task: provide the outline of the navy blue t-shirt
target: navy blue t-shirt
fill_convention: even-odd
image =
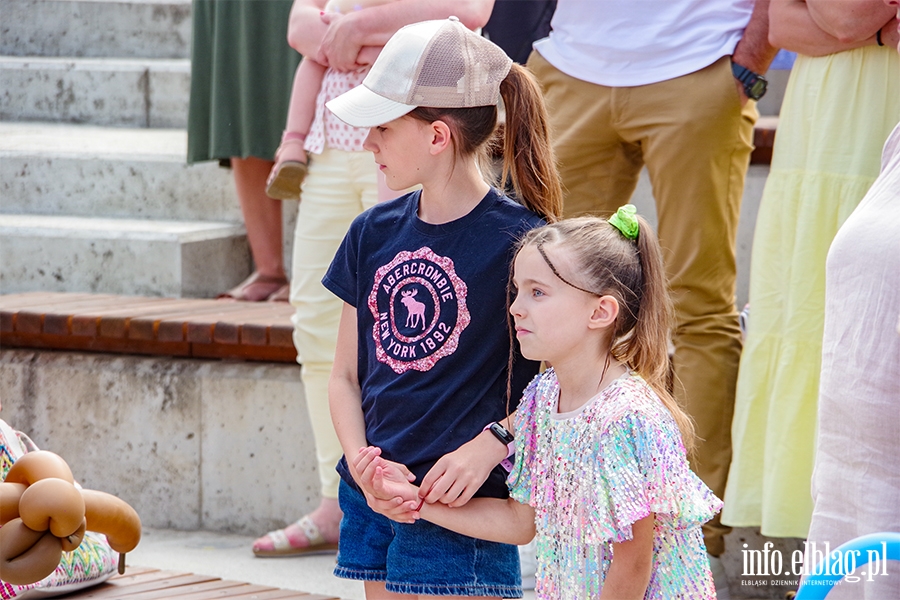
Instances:
[[[514,244],[528,230],[543,224],[543,219],[492,189],[472,211],[460,219],[440,225],[428,224],[417,217],[420,192],[414,192],[367,210],[355,219],[323,280],[325,287],[358,310],[358,373],[368,443],[382,448],[384,457],[404,464],[421,480],[440,457],[476,437],[486,424],[507,416],[507,370],[510,342],[507,314],[507,287]],[[515,352],[510,410],[514,409],[525,386],[538,371],[539,363],[527,360]],[[504,471],[497,467],[477,495],[503,498],[508,496]],[[343,458],[337,469],[345,481],[355,486]]]

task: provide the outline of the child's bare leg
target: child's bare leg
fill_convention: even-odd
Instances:
[[[297,68],[292,89],[286,124],[281,143],[276,153],[275,162],[266,184],[266,194],[272,198],[284,200],[299,200],[301,183],[307,172],[307,156],[303,146],[315,115],[316,99],[321,85],[325,70],[323,66],[310,59],[304,59]]]
[[[285,291],[288,284],[284,269],[282,241],[282,208],[281,203],[266,196],[263,192],[263,185],[272,163],[255,157],[241,158],[232,156],[231,163],[236,189],[247,231],[247,236],[255,266],[255,272],[246,280],[219,297],[250,301],[263,301],[279,292]]]
[[[304,57],[296,71],[292,89],[285,130],[304,134],[308,134],[315,115],[316,101],[324,76],[326,68],[313,60]]]
[[[393,593],[387,591],[385,582],[381,581],[365,581],[364,584],[365,593],[367,600],[415,600],[419,597],[415,595]]]
[[[419,595],[401,594],[389,592],[385,589],[386,587],[385,582],[371,581],[364,581],[364,587],[367,600],[423,600],[429,598],[444,600],[494,600],[488,597],[454,596],[437,596]]]
[[[416,597],[420,600],[424,600],[429,598],[433,598],[436,600],[440,599],[441,600],[496,600],[495,598],[489,597],[460,596],[440,596],[420,595]],[[406,599],[410,596],[405,596]]]

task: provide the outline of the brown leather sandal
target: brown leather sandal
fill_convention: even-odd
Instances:
[[[307,162],[307,154],[304,148],[306,135],[301,133],[286,131],[283,135],[281,143],[275,155],[275,163],[267,180],[265,192],[270,198],[284,200],[299,200],[301,185],[308,171]]]

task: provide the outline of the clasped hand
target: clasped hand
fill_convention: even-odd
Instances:
[[[384,459],[381,455],[381,449],[376,447],[361,448],[356,457],[350,462],[357,476],[357,482],[365,493],[369,506],[375,511],[398,522],[413,523],[419,516],[416,510],[422,500],[430,504],[439,502],[455,508],[466,504],[487,479],[490,473],[503,457],[491,456],[506,449],[498,444],[492,435],[488,433],[479,436],[438,460],[425,476],[419,488],[413,484],[414,477],[404,465]]]
[[[381,448],[369,446],[360,449],[357,455],[351,462],[352,469],[356,475],[356,480],[365,495],[367,503],[372,510],[395,521],[403,523],[414,523],[418,516],[416,509],[419,505],[419,488],[412,483],[415,478],[404,465],[381,458]]]

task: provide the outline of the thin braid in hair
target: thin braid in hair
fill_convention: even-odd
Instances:
[[[596,296],[602,296],[599,293],[585,289],[574,284],[563,278],[550,260],[543,248],[543,241],[541,241],[536,244],[537,249],[546,263],[557,278],[568,285],[583,292]]]

